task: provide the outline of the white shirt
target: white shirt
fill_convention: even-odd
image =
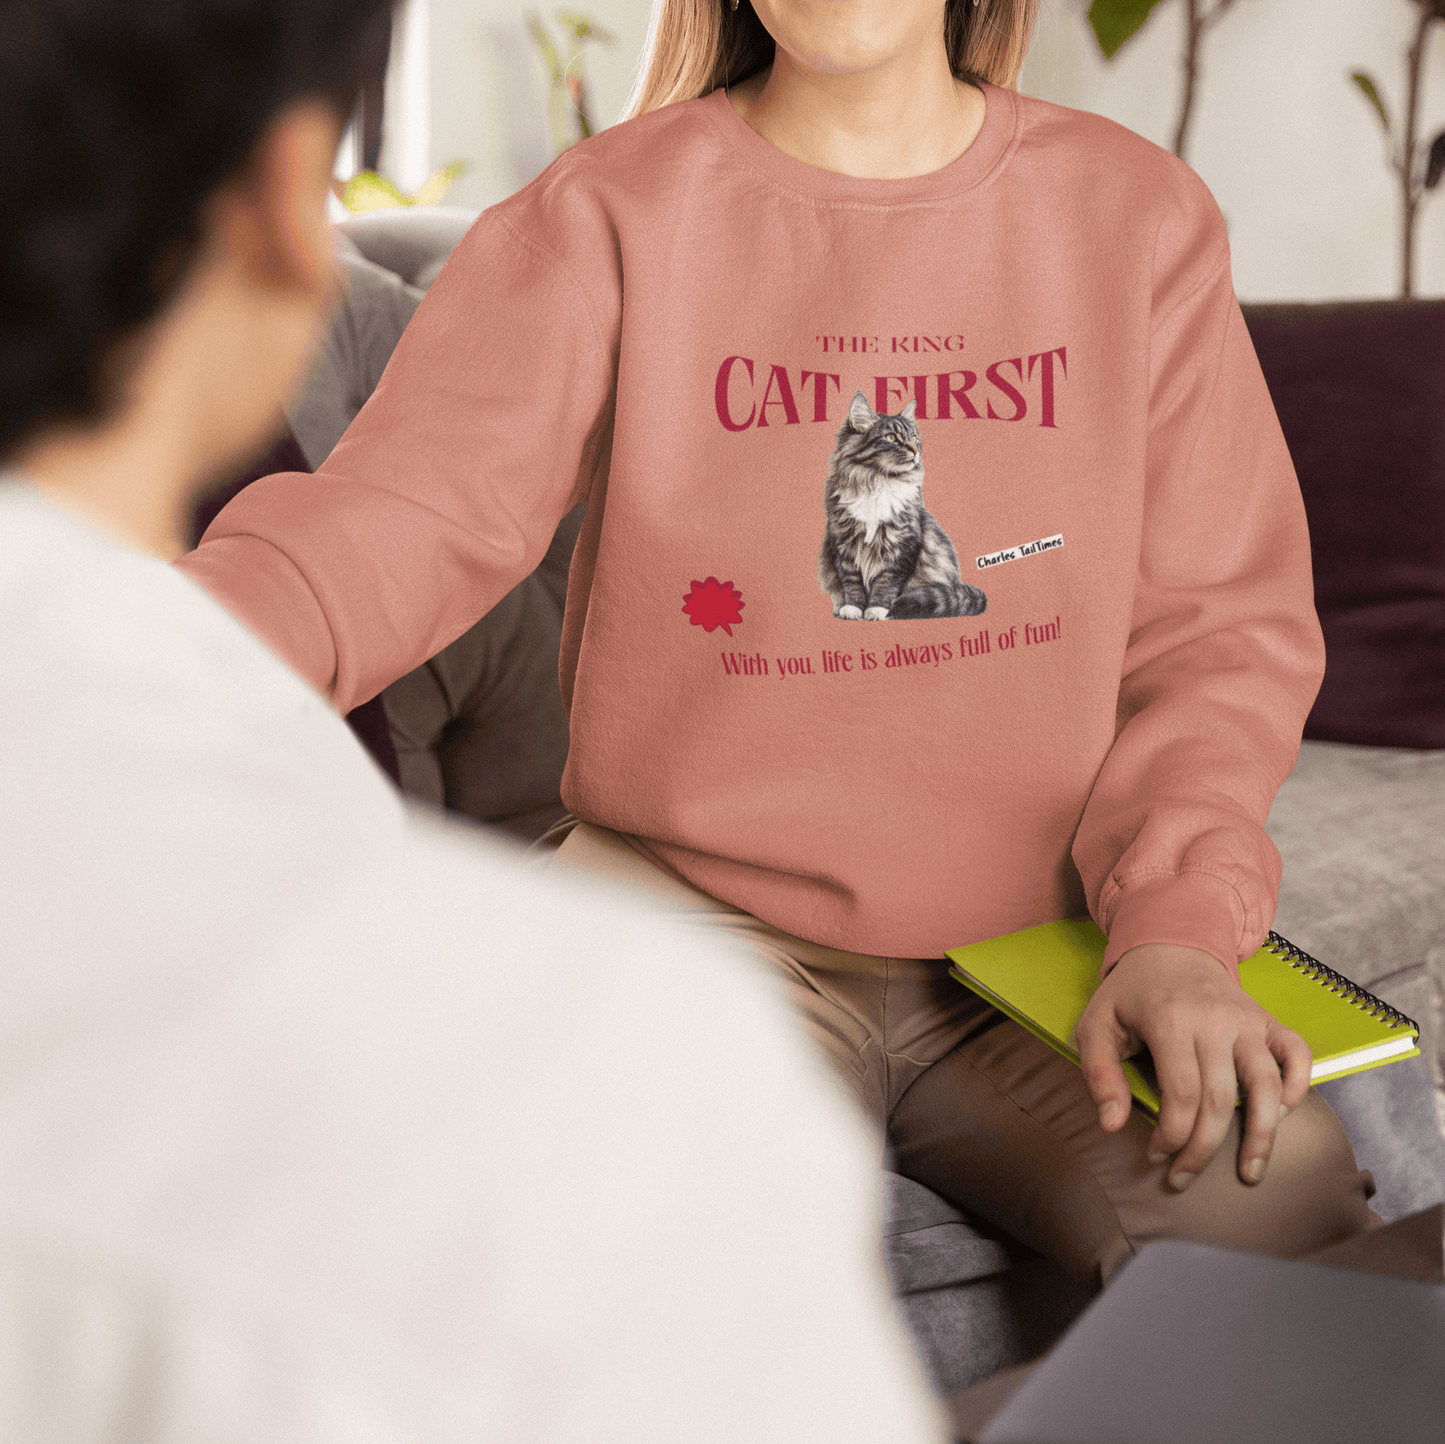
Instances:
[[[940,1440],[945,1431],[889,1306],[880,1255],[878,1147],[750,960],[662,928],[617,897],[540,877],[492,839],[406,810],[328,706],[176,570],[97,536],[20,481],[0,482],[0,1442],[227,1441],[586,1441],[773,1444]]]

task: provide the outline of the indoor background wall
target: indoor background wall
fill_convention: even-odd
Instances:
[[[1246,301],[1393,296],[1399,285],[1399,199],[1378,121],[1347,77],[1356,68],[1374,73],[1394,114],[1404,112],[1404,56],[1417,12],[1409,0],[1240,0],[1208,38],[1188,158],[1214,191],[1231,229],[1237,290]],[[480,207],[509,195],[551,160],[546,115],[546,74],[524,23],[527,10],[552,11],[517,0],[429,0],[426,46],[429,134],[421,151],[434,167],[465,158],[473,167],[447,199]],[[1183,2],[1168,0],[1113,62],[1103,61],[1084,18],[1089,0],[1046,0],[1021,87],[1029,94],[1107,115],[1160,144],[1169,144],[1178,113]],[[587,15],[617,34],[614,48],[588,47],[583,62],[597,123],[611,123],[623,109],[646,33],[650,0],[574,0]],[[1417,295],[1445,295],[1445,189],[1443,185],[1423,208],[1418,230]],[[1421,135],[1429,137],[1445,126],[1445,35],[1438,26],[1426,69]]]
[[[1206,39],[1204,70],[1187,158],[1213,191],[1230,226],[1237,291],[1246,300],[1314,300],[1399,294],[1399,182],[1386,164],[1384,135],[1368,103],[1348,79],[1351,70],[1367,69],[1379,83],[1395,119],[1403,115],[1405,56],[1418,12],[1408,0],[1239,0]],[[1020,86],[1032,95],[1104,114],[1160,144],[1170,145],[1179,106],[1183,0],[1168,0],[1113,62],[1104,62],[1084,18],[1088,0],[1044,0],[1043,17]],[[1444,187],[1421,209],[1416,294],[1445,295],[1445,194]],[[1445,36],[1437,26],[1425,78],[1421,135],[1434,136],[1445,124]]]
[[[473,166],[447,199],[461,205],[484,206],[507,196],[541,171],[552,158],[547,119],[547,73],[524,21],[529,11],[550,20],[559,6],[518,0],[430,0],[431,154],[434,168],[465,158]],[[646,35],[651,0],[571,0],[560,8],[579,11],[617,35],[617,44],[610,49],[588,44],[582,62],[597,126],[613,123],[623,111]]]

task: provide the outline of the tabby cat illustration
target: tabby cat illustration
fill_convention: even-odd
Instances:
[[[875,413],[860,389],[851,402],[830,460],[824,496],[827,519],[819,563],[819,580],[837,618],[870,620],[970,616],[984,612],[987,604],[984,592],[963,582],[955,549],[942,527],[922,503],[921,437],[914,419],[915,401],[895,415]]]

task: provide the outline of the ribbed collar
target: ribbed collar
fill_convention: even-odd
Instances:
[[[733,108],[724,89],[719,88],[699,102],[705,115],[717,126],[753,173],[798,195],[825,202],[887,207],[934,201],[957,195],[979,185],[995,171],[1014,140],[1019,115],[1015,93],[986,83],[982,86],[986,103],[985,123],[966,152],[939,170],[921,176],[897,179],[858,178],[814,167],[782,152],[751,129]]]

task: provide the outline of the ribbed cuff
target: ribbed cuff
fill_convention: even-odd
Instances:
[[[1218,959],[1236,980],[1243,920],[1240,900],[1231,885],[1202,873],[1190,872],[1172,876],[1154,878],[1125,887],[1114,902],[1109,928],[1108,942],[1101,971],[1105,976],[1125,951],[1144,944],[1167,944],[1202,949]]]
[[[173,565],[235,617],[279,659],[344,712],[368,698],[338,699],[332,697],[337,671],[337,658],[330,626],[317,598],[293,561],[270,542],[248,535],[218,537],[175,560]],[[245,582],[242,592],[234,590],[238,576]]]

